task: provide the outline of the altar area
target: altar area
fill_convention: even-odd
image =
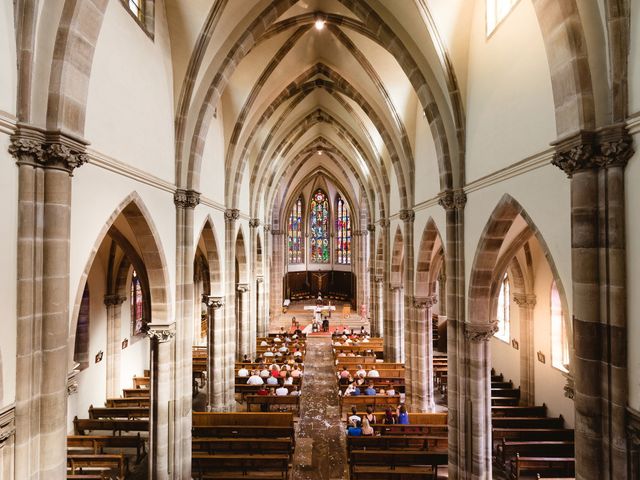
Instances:
[[[295,321],[298,322],[303,333],[311,333],[313,328],[313,324],[316,308],[318,307],[313,300],[301,300],[299,301],[291,301],[288,306],[286,312],[276,312],[271,318],[269,328],[269,332],[277,332],[282,327],[291,332],[295,330],[291,320],[295,317]],[[370,324],[367,318],[363,319],[352,310],[350,303],[346,302],[332,302],[332,305],[322,305],[320,315],[324,312],[329,315],[329,331],[333,332],[337,327],[341,332],[345,327],[359,331],[363,325],[366,331],[370,331]],[[320,327],[323,321],[320,320]]]

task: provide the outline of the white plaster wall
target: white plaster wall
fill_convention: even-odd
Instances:
[[[71,229],[70,305],[74,305],[84,285],[79,285],[81,276],[90,261],[91,252],[101,241],[109,226],[105,224],[116,209],[121,210],[123,201],[134,192],[138,194],[148,214],[147,220],[157,233],[156,241],[166,266],[166,280],[169,318],[173,318],[173,304],[175,292],[175,237],[175,209],[172,193],[146,185],[124,176],[106,170],[89,163],[75,172],[73,182]]]
[[[629,110],[631,113],[640,112],[640,0],[631,0],[630,12],[631,16],[630,45],[630,53],[628,59],[628,68]]]
[[[227,173],[225,166],[225,154],[222,115],[221,108],[218,112],[218,118],[212,119],[206,138],[203,153],[200,182],[199,188],[202,195],[222,204],[225,204],[225,181]]]
[[[121,341],[128,338],[128,347],[120,351],[120,388],[133,388],[132,376],[143,376],[144,370],[150,368],[150,339],[145,335],[132,336],[131,313],[131,301],[130,288],[127,288],[126,299],[122,305],[121,322],[121,329],[120,333]],[[130,275],[127,285],[130,285]]]
[[[634,134],[634,143],[636,147],[636,152],[626,167],[625,184],[626,203],[627,261],[628,335],[628,350],[629,405],[636,410],[640,410],[640,350],[638,342],[640,335],[640,290],[640,220],[637,213],[637,208],[640,203],[640,153],[638,153],[638,145],[640,145],[640,130]]]
[[[549,69],[541,34],[531,1],[521,1],[491,36],[486,40],[484,2],[477,2],[472,23],[469,53],[466,132],[467,136],[466,181],[472,181],[523,159],[547,147],[550,142],[555,139],[555,117]]]
[[[520,332],[519,308],[513,301],[513,291],[511,291],[510,310],[510,330],[508,343],[493,336],[490,342],[491,350],[491,365],[495,370],[497,374],[503,373],[505,381],[512,381],[515,388],[519,387],[521,379],[520,374],[520,351],[513,348],[510,340],[515,338],[521,345]]]
[[[201,204],[195,208],[194,215],[194,248],[197,243],[204,224],[209,216],[213,224],[213,232],[215,237],[219,263],[221,271],[220,280],[220,288],[224,288],[224,283],[223,274],[225,254],[225,231],[224,212],[220,210]],[[212,295],[221,295],[225,292],[212,290]],[[211,288],[216,288],[213,284]]]
[[[439,172],[434,141],[431,132],[420,108],[418,108],[416,115],[415,164],[415,175],[414,179],[415,197],[415,203],[417,204],[436,196],[439,191]]]
[[[0,109],[15,115],[16,112],[17,82],[16,52],[14,22],[13,2],[5,1],[0,4]]]
[[[18,170],[13,159],[7,152],[9,137],[0,133],[0,202],[1,208],[0,237],[2,241],[2,248],[0,252],[0,305],[2,305],[2,333],[0,337],[0,407],[13,403],[15,399],[16,357],[16,339],[17,325],[16,321],[17,293],[17,228]]]
[[[504,194],[510,194],[526,211],[540,232],[550,252],[566,291],[568,304],[572,305],[571,281],[570,182],[560,170],[550,164],[524,174],[516,176],[467,194],[468,200],[465,209],[465,278],[467,293],[469,288],[469,279],[480,237],[491,214]]]
[[[534,308],[534,350],[536,357],[534,362],[535,374],[535,397],[537,405],[546,404],[548,408],[548,416],[557,416],[562,414],[565,419],[567,427],[573,428],[575,412],[573,401],[565,397],[563,388],[567,381],[559,369],[552,367],[551,348],[550,294],[553,275],[543,253],[536,242],[531,242],[534,273],[535,271],[534,292],[536,299],[536,304]],[[537,360],[537,351],[542,351],[545,357],[545,364]]]
[[[171,55],[163,1],[156,2],[155,40],[149,39],[119,1],[111,1],[107,8],[94,57],[87,103],[85,136],[95,149],[173,183],[175,177],[174,158],[174,124]]]

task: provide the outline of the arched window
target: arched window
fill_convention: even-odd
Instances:
[[[349,210],[347,203],[338,194],[336,209],[336,251],[337,263],[346,265],[351,264],[351,224]]]
[[[89,365],[89,342],[90,308],[90,301],[88,283],[85,285],[79,310],[76,330],[74,354],[74,361],[79,364],[79,370],[85,370]]]
[[[143,292],[141,282],[134,269],[132,277],[130,297],[131,301],[131,313],[132,335],[137,335],[144,334],[146,320],[144,317],[144,303]]]
[[[555,280],[552,283],[550,296],[551,314],[551,340],[552,366],[566,372],[569,364],[569,355],[567,334],[560,296]]]
[[[329,246],[329,213],[327,196],[322,190],[318,189],[313,195],[310,205],[310,236],[311,240],[310,259],[311,263],[329,263],[330,259]]]
[[[501,283],[498,299],[497,317],[498,323],[498,330],[495,335],[499,339],[509,343],[510,329],[510,290],[508,277],[506,272]]]
[[[288,260],[290,264],[298,264],[303,263],[304,259],[303,254],[303,235],[302,220],[303,204],[302,197],[300,196],[290,211],[288,226]]]

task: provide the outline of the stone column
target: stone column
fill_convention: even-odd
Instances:
[[[415,377],[415,386],[413,390],[414,399],[413,403],[414,409],[420,412],[431,412],[435,411],[434,388],[433,353],[432,307],[436,301],[435,297],[430,296],[428,297],[415,297],[414,301],[415,315],[415,335],[417,343],[416,353],[417,361],[417,369]]]
[[[520,401],[521,405],[535,405],[535,380],[534,335],[533,312],[536,302],[536,296],[532,294],[513,294],[514,301],[519,307],[520,339],[520,391],[521,389]]]
[[[174,441],[174,472],[177,478],[186,478],[191,475],[191,417],[193,400],[192,395],[192,350],[194,342],[194,260],[195,256],[194,245],[194,209],[199,204],[200,194],[192,190],[186,190],[178,189],[174,195],[174,203],[176,207],[176,307],[177,329],[175,344],[176,351],[174,397],[176,401],[176,413],[172,430]]]
[[[466,420],[464,412],[467,403],[464,371],[466,359],[465,354],[464,322],[465,312],[464,242],[464,207],[466,203],[466,194],[460,190],[446,190],[440,194],[439,203],[446,211],[446,270],[447,274],[446,297],[447,326],[448,374],[447,385],[449,434],[448,438],[449,462],[448,476],[450,480],[457,480],[464,477],[471,459],[467,454],[468,449],[465,444],[465,424]]]
[[[225,359],[223,372],[225,385],[235,381],[236,333],[238,327],[237,322],[235,305],[236,303],[236,286],[235,282],[236,262],[236,251],[235,247],[236,237],[236,224],[239,217],[239,210],[235,209],[227,209],[224,214],[225,218],[225,288],[226,296],[225,303],[227,306],[224,311],[225,315],[225,325],[224,329],[225,347]],[[229,390],[225,388],[225,411],[235,411],[235,394],[233,389]]]
[[[256,320],[257,326],[257,336],[262,337],[267,336],[268,332],[268,325],[266,320],[265,309],[265,301],[264,276],[256,276],[256,296],[257,308],[256,306],[257,316]]]
[[[627,431],[627,444],[629,452],[629,480],[640,480],[640,413],[630,407],[627,407],[628,416]]]
[[[629,464],[626,436],[626,406],[628,394],[627,361],[626,277],[624,169],[633,152],[632,140],[623,123],[605,127],[595,132],[585,131],[556,143],[556,152],[552,163],[562,169],[571,180],[571,203],[573,307],[573,369],[575,382],[576,478],[610,480],[624,478],[628,474]]]
[[[285,258],[284,253],[283,232],[282,230],[271,228],[272,242],[272,251],[273,253],[271,265],[271,277],[270,294],[271,314],[275,316],[279,316],[282,310],[282,304],[284,299],[283,282],[284,266]]]
[[[239,344],[236,350],[236,357],[239,362],[243,357],[247,353],[253,360],[256,350],[255,342],[256,338],[255,327],[255,322],[250,322],[250,316],[249,285],[245,283],[237,284],[238,300],[238,318],[237,318],[239,333]]]
[[[404,314],[403,289],[402,285],[391,285],[390,289],[391,297],[391,313],[390,320],[385,327],[385,340],[389,342],[390,347],[388,351],[388,362],[395,362],[399,363],[404,362]],[[386,343],[385,345],[385,357],[387,354]]]
[[[368,253],[369,251],[367,266],[369,290],[368,317],[370,321],[370,333],[374,336],[381,336],[382,326],[376,323],[378,320],[376,319],[377,299],[377,293],[375,279],[375,241],[376,237],[374,224],[367,224],[368,236]],[[373,328],[377,329],[375,334]]]
[[[0,410],[0,478],[7,479],[14,479],[14,457],[15,435],[15,407],[11,405]]]
[[[106,307],[107,317],[107,365],[106,363],[107,387],[106,392],[108,397],[118,397],[121,393],[120,359],[121,347],[121,307],[126,297],[116,294],[107,294],[104,298],[104,303]]]
[[[206,300],[209,318],[207,336],[207,373],[208,377],[207,386],[207,410],[215,412],[224,411],[225,399],[228,396],[226,392],[230,389],[234,389],[234,384],[229,385],[225,380],[225,377],[219,373],[225,370],[224,340],[225,336],[224,325],[224,313],[222,309],[224,302],[224,298],[219,296],[207,296]]]
[[[415,376],[418,371],[418,360],[417,343],[415,337],[416,333],[416,328],[414,315],[415,311],[413,298],[415,277],[414,276],[414,230],[415,212],[411,209],[407,209],[399,211],[399,216],[403,223],[403,261],[404,265],[403,276],[403,322],[401,325],[403,351],[401,357],[408,367],[406,371],[406,382],[409,386],[408,398],[414,398],[413,392],[416,386],[417,380]]]
[[[263,228],[264,233],[263,244],[263,267],[264,271],[263,300],[265,332],[265,336],[268,332],[270,319],[272,315],[275,315],[276,311],[272,311],[271,306],[271,299],[272,260],[272,252],[271,225],[265,224]]]
[[[68,305],[69,291],[71,178],[73,170],[86,162],[85,141],[57,132],[46,132],[21,123],[16,133],[12,136],[9,151],[15,158],[19,169],[17,258],[18,264],[17,313],[16,410],[16,478],[62,478],[66,473],[66,420],[67,410],[66,377],[69,362],[69,318]]]
[[[150,349],[151,383],[150,388],[151,400],[150,424],[148,457],[150,478],[161,480],[180,477],[174,476],[174,466],[171,462],[171,448],[169,444],[169,429],[170,413],[172,409],[171,393],[172,359],[173,342],[171,340],[175,335],[175,323],[149,323],[147,333],[150,338]]]
[[[368,311],[369,298],[368,291],[369,290],[368,265],[369,254],[368,247],[368,230],[355,230],[353,233],[356,245],[357,260],[355,265],[355,269],[357,284],[356,307],[357,311],[357,315],[360,315],[361,307],[364,304]]]
[[[384,325],[384,278],[381,276],[375,276],[374,279],[375,290],[374,315],[371,328],[372,330],[372,336],[382,337],[385,336]]]
[[[383,342],[386,361],[392,361],[391,358],[395,358],[395,350],[393,332],[393,320],[394,316],[393,309],[393,294],[390,283],[391,257],[390,223],[389,219],[384,218],[379,221],[382,230],[383,256],[382,264],[383,276],[383,291],[384,297],[382,303],[384,309],[382,317]]]
[[[492,478],[491,409],[490,347],[488,342],[498,328],[497,321],[485,324],[465,323],[464,335],[467,343],[466,348],[469,360],[469,365],[465,380],[469,388],[469,395],[465,402],[465,415],[467,419],[465,437],[469,454],[466,459],[471,461],[471,465],[464,469],[471,478],[488,480]]]

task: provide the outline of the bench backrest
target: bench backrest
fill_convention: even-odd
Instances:
[[[192,416],[193,426],[222,426],[226,425],[233,426],[281,426],[288,427],[293,426],[293,413],[270,413],[248,412],[223,413],[215,412],[193,412]]]

